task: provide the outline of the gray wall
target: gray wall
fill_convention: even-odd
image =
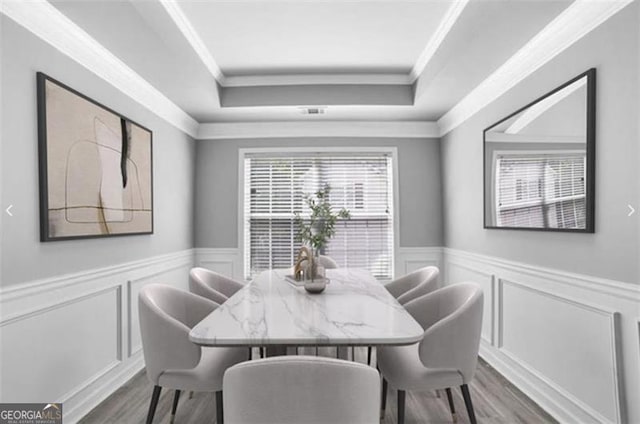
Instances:
[[[193,189],[195,144],[193,140],[129,98],[122,93],[2,15],[1,27],[2,69],[2,205],[13,204],[13,217],[5,216],[2,222],[2,259],[1,286],[8,286],[41,278],[120,263],[191,248],[193,244]],[[128,117],[153,131],[154,179],[154,235],[149,235],[41,243],[39,236],[38,167],[36,97],[36,71],[41,71]]]
[[[442,246],[442,226],[440,164],[440,146],[437,139],[391,139],[347,138],[305,138],[303,139],[254,139],[215,141],[201,141],[197,142],[196,183],[196,247],[234,248],[239,247],[237,238],[238,226],[238,219],[242,212],[238,210],[238,157],[240,148],[265,147],[313,147],[348,146],[359,147],[396,146],[398,151],[400,247]]]
[[[639,47],[638,26],[638,4],[634,3],[623,10],[446,136],[442,140],[442,152],[445,228],[445,246],[490,255],[530,264],[635,283],[639,281],[638,214],[627,218],[627,203],[638,205],[638,51]],[[577,234],[508,230],[484,230],[482,223],[482,130],[541,95],[591,67],[597,68],[596,193],[596,234]]]

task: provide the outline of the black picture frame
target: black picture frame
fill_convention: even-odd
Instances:
[[[36,73],[37,97],[40,225],[40,238],[42,242],[141,235],[154,234],[153,179],[153,132],[147,128],[61,82],[41,72]]]
[[[596,137],[596,68],[591,68],[541,96],[519,109],[491,125],[483,130],[483,228],[488,229],[541,231],[580,233],[595,233],[595,209]],[[586,77],[586,160],[585,196],[585,228],[524,227],[488,225],[487,202],[491,201],[488,191],[492,188],[486,186],[490,178],[487,173],[491,171],[487,166],[487,132],[524,111],[532,106],[585,77]]]

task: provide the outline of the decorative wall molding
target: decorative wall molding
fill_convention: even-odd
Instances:
[[[176,1],[164,0],[160,0],[160,2],[176,25],[214,78],[223,86],[225,82],[225,76],[218,65],[204,42],[200,37],[197,32]]]
[[[513,361],[530,372],[535,374],[565,398],[571,399],[573,403],[580,405],[581,409],[589,414],[591,419],[600,422],[612,422],[611,418],[606,417],[592,407],[589,402],[584,402],[550,378],[546,378],[543,373],[537,372],[535,368],[525,360],[520,358],[518,354],[510,351],[509,347],[504,345],[504,326],[512,324],[513,320],[504,315],[503,309],[505,304],[504,287],[508,286],[524,293],[529,293],[546,299],[545,302],[559,304],[561,308],[567,311],[573,308],[580,309],[589,316],[605,323],[604,332],[596,331],[595,326],[587,329],[587,325],[585,321],[580,322],[580,327],[584,328],[591,338],[590,344],[596,343],[607,350],[607,355],[603,359],[606,366],[596,368],[607,370],[612,384],[607,391],[613,397],[612,401],[614,422],[622,423],[620,404],[620,382],[618,378],[620,371],[618,344],[616,339],[619,329],[620,314],[609,309],[594,305],[587,301],[577,301],[571,298],[554,294],[547,290],[541,290],[529,284],[500,279],[501,295],[499,303],[500,310],[499,315],[503,317],[501,331],[499,335],[500,343],[497,347]],[[602,386],[607,384],[603,381],[599,381]],[[575,333],[568,336],[579,337]],[[572,366],[565,363],[564,368]],[[532,299],[531,295],[527,295],[527,299]],[[581,371],[589,368],[584,366]]]
[[[0,333],[3,364],[9,372],[4,373],[2,381],[3,401],[32,402],[36,397],[51,399],[65,404],[65,423],[75,423],[144,367],[140,348],[137,315],[137,292],[144,284],[160,281],[186,290],[189,270],[193,265],[194,250],[190,249],[132,262],[39,280],[5,288],[0,291]],[[37,349],[30,345],[37,342],[46,343],[47,349]],[[54,358],[55,366],[48,366],[47,358]],[[57,331],[65,331],[64,337],[57,336]],[[66,361],[77,365],[65,366]],[[30,382],[24,379],[40,378]],[[80,356],[75,358],[71,351]]]
[[[420,76],[440,46],[470,0],[460,0],[452,2],[450,6],[438,27],[419,56],[410,73],[411,82],[415,82]]]
[[[241,250],[237,248],[195,248],[194,265],[212,270],[239,281],[244,281],[243,270],[243,266]]]
[[[177,128],[193,137],[197,134],[198,124],[195,120],[127,65],[47,1],[41,0],[32,1],[4,1],[0,3],[0,11],[20,25],[107,82],[135,101],[151,111]]]
[[[509,59],[438,120],[442,137],[491,103],[591,31],[607,20],[620,10],[632,2],[632,0],[602,1],[576,0]]]
[[[481,285],[485,293],[484,304],[484,319],[482,325],[481,337],[484,342],[491,345],[496,343],[500,333],[499,322],[501,322],[497,317],[499,314],[499,309],[494,306],[497,298],[496,293],[496,282],[493,274],[471,267],[460,261],[445,256],[444,269],[441,269],[447,279],[447,283],[454,283],[466,281],[473,281]],[[451,279],[452,275],[458,275],[461,278]],[[454,272],[454,268],[458,269],[457,274]]]
[[[43,0],[25,1],[6,1],[0,3],[0,11],[128,96],[177,128],[194,137],[208,140],[265,137],[300,137],[311,136],[334,137],[442,137],[492,102],[631,2],[626,0],[596,2],[587,0],[578,0],[573,3],[519,51],[474,89],[435,123],[423,121],[393,122],[334,122],[326,121],[223,123],[200,124],[97,41],[48,2]],[[409,74],[376,74],[348,75],[339,74],[264,76],[225,76],[176,2],[162,0],[162,4],[215,78],[223,86],[283,85],[328,83],[333,84],[357,83],[378,84],[405,84],[413,82],[424,69],[467,4],[468,0],[454,2]]]
[[[222,85],[224,87],[279,86],[304,85],[350,85],[354,84],[369,85],[410,85],[414,82],[412,78],[409,74],[401,73],[359,73],[355,74],[331,73],[325,73],[321,74],[289,74],[267,75],[239,75],[235,76],[229,75],[225,76]]]
[[[450,283],[470,279],[477,281],[485,288],[485,312],[481,345],[481,355],[502,374],[561,422],[602,422],[619,423],[640,421],[640,409],[634,400],[640,396],[640,381],[627,377],[640,373],[638,310],[640,303],[640,286],[632,284],[534,266],[480,254],[444,248],[445,280]],[[495,321],[486,327],[486,321]]]
[[[118,274],[122,274],[128,272],[134,272],[147,267],[183,260],[191,260],[193,256],[193,249],[187,249],[187,250],[166,254],[154,256],[146,259],[138,260],[110,266],[56,276],[19,284],[11,285],[7,287],[0,288],[0,304],[4,308],[8,307],[6,304],[13,302],[20,298],[38,296],[44,293],[49,293],[53,291],[58,291],[72,286],[90,281],[103,279]],[[6,316],[6,308],[2,316]]]
[[[395,275],[397,277],[407,274],[420,268],[428,266],[435,266],[442,270],[443,268],[443,249],[440,247],[399,247],[396,252]],[[442,274],[439,279],[442,281]]]
[[[347,137],[372,138],[376,137],[389,138],[439,138],[439,130],[436,122],[416,121],[288,121],[286,122],[238,122],[201,124],[196,139],[201,140],[229,140],[247,138],[281,138],[304,137]]]
[[[625,300],[636,301],[640,301],[640,285],[575,273],[513,261],[497,257],[472,252],[449,248],[443,248],[445,256],[448,260],[452,258],[462,259],[466,263],[475,262],[479,264],[491,264],[489,270],[492,271],[496,267],[505,271],[511,271],[515,270],[520,273],[525,275],[542,279],[551,279],[565,285],[572,287],[582,288],[603,294],[610,295]]]
[[[630,376],[640,374],[640,321],[638,314],[640,286],[524,264],[484,255],[442,247],[399,247],[396,252],[396,276],[423,266],[436,265],[441,269],[442,280],[451,283],[462,279],[479,281],[485,288],[485,318],[489,325],[483,327],[481,355],[500,372],[556,418],[565,422],[636,422],[640,417],[640,407],[633,402],[640,394],[640,382]],[[50,396],[65,402],[65,422],[75,423],[141,369],[143,365],[137,318],[137,292],[146,284],[157,281],[187,288],[189,269],[195,264],[216,270],[242,280],[242,260],[238,248],[197,248],[119,265],[36,281],[6,288],[0,292],[0,331],[3,337],[3,346],[14,345],[23,330],[37,336],[43,330],[34,318],[44,319],[56,327],[57,313],[72,307],[84,312],[78,315],[79,323],[96,313],[93,301],[100,298],[100,309],[109,312],[98,321],[111,336],[97,346],[89,340],[83,343],[83,358],[95,358],[107,345],[112,353],[102,356],[86,374],[75,375],[72,386]],[[534,346],[549,338],[543,330],[530,334],[532,328],[512,314],[523,309],[518,301],[530,305],[549,304],[553,311],[527,310],[528,314],[560,312],[576,332],[567,335],[567,340],[576,337],[576,349],[557,359],[569,363],[566,369],[578,391],[565,387],[554,373],[549,375],[540,369],[546,358],[533,355],[521,346],[514,335],[527,334]],[[578,372],[572,364],[575,355],[592,356],[597,361],[591,369],[609,376],[602,384],[588,386],[588,378],[594,372]],[[602,400],[600,405],[592,405],[585,401],[582,387],[592,387]],[[30,367],[29,357],[10,365],[23,375],[20,367]],[[63,383],[67,375],[53,376]],[[49,354],[57,353],[54,343]],[[2,381],[3,385],[12,385],[12,381]]]

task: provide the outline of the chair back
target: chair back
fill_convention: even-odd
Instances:
[[[221,304],[243,287],[243,284],[222,275],[216,272],[203,268],[197,267],[190,270],[189,287],[191,292],[204,297],[217,303]]]
[[[334,269],[339,268],[338,264],[335,260],[328,256],[323,255],[319,255],[318,258],[319,264],[325,268],[326,269]]]
[[[236,364],[225,372],[223,383],[224,420],[228,424],[242,423],[251,424],[277,423],[282,424],[326,424],[378,423],[380,403],[380,377],[376,370],[363,364],[330,358],[306,356],[282,356]]]
[[[158,384],[158,379],[162,372],[169,369],[189,369],[195,367],[201,359],[201,347],[189,341],[189,331],[193,327],[216,308],[217,304],[194,294],[177,289],[168,285],[150,284],[143,287],[140,291],[138,299],[140,328],[145,362],[147,374],[152,383]]]
[[[479,348],[483,309],[483,291],[476,283],[466,282],[451,285],[422,296],[404,305],[407,310],[425,329],[424,337],[419,346],[420,359],[425,367],[439,369],[454,369],[460,372],[465,383],[470,382],[475,372]]]
[[[424,267],[396,279],[385,285],[385,287],[397,300],[404,294],[418,287],[422,283],[430,278],[435,270],[436,272],[439,270],[435,267]],[[437,273],[435,279],[437,280]]]
[[[430,266],[419,269],[415,274],[415,281],[419,281],[417,285],[400,295],[397,299],[399,303],[403,305],[421,296],[434,291],[438,288],[438,283],[439,269],[434,266]]]

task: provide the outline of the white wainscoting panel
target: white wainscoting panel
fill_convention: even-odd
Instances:
[[[637,377],[640,373],[638,312],[640,308],[640,286],[632,284],[534,266],[459,250],[444,248],[445,276],[447,283],[471,279],[482,285],[485,293],[485,321],[489,315],[495,321],[491,327],[492,338],[487,337],[488,326],[483,322],[483,336],[481,342],[481,355],[501,373],[561,422],[582,423],[640,423],[640,383]]]
[[[4,322],[0,330],[0,338],[4,347],[2,350],[3,384],[10,381],[3,390],[3,402],[38,401],[54,398],[64,402],[85,386],[117,366],[121,359],[120,287],[116,286],[74,299],[52,307],[47,307]]]
[[[64,423],[75,423],[94,407],[139,371],[143,365],[137,315],[137,293],[143,285],[152,282],[160,282],[187,289],[189,269],[193,266],[193,249],[154,257],[143,260],[10,286],[0,291],[0,349],[1,363],[0,402],[64,402]]]
[[[244,281],[243,270],[243,266],[240,249],[235,248],[195,248],[195,262],[196,266],[206,268],[232,278],[238,281]]]
[[[396,253],[395,274],[396,278],[409,273],[423,267],[430,266],[436,266],[442,271],[443,258],[442,247],[399,247]],[[442,276],[440,276],[440,280],[442,280]]]
[[[483,288],[484,294],[483,318],[481,334],[482,340],[486,343],[492,345],[496,343],[496,335],[499,331],[496,327],[495,310],[493,303],[495,298],[494,294],[495,288],[493,275],[484,271],[474,269],[454,260],[447,260],[445,272],[447,284],[469,281],[477,282]]]
[[[500,349],[521,365],[532,368],[557,385],[556,390],[566,392],[565,396],[575,395],[575,401],[582,401],[582,407],[600,422],[620,422],[616,343],[618,313],[589,305],[510,281],[501,279],[499,283],[501,287],[500,315],[502,319],[502,328]]]

